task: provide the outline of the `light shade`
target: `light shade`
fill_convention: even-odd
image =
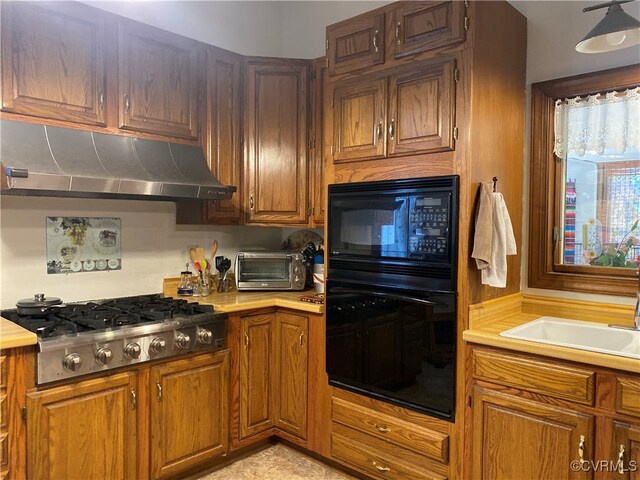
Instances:
[[[640,21],[625,13],[622,8],[618,3],[612,3],[609,7],[605,16],[585,37],[585,38],[575,46],[576,50],[581,53],[599,53],[617,50],[640,44]]]

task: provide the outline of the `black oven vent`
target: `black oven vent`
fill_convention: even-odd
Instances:
[[[418,178],[416,179],[408,179],[384,181],[367,182],[363,182],[343,184],[333,184],[329,185],[329,191],[333,193],[356,193],[363,192],[370,193],[374,191],[386,192],[393,189],[394,193],[407,189],[425,189],[425,178]],[[453,188],[457,183],[457,176],[444,176],[440,177],[428,177],[428,189]]]
[[[452,269],[450,265],[438,267],[439,266],[428,266],[416,264],[407,265],[389,264],[383,264],[375,262],[360,262],[352,260],[330,259],[329,264],[330,270],[344,270],[383,273],[397,275],[408,275],[416,277],[440,279],[450,279],[452,276]]]

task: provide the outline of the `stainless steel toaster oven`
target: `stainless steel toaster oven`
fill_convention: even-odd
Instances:
[[[246,251],[238,253],[235,264],[236,284],[238,290],[303,290],[305,286],[306,271],[303,254],[286,251],[269,252],[265,251]]]

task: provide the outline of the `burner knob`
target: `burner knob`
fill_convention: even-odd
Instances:
[[[100,348],[96,354],[96,359],[101,365],[105,365],[108,364],[111,359],[112,355],[112,351],[108,348]]]
[[[130,359],[136,359],[140,357],[141,352],[141,348],[139,344],[137,343],[130,343],[128,344],[127,344],[124,350],[124,354]]]
[[[197,340],[199,343],[208,345],[212,344],[213,340],[213,335],[211,331],[207,329],[200,329],[198,332],[197,336]]]
[[[156,338],[151,342],[150,347],[150,351],[157,354],[162,352],[165,350],[166,346],[166,341],[160,338]]]
[[[63,361],[63,365],[66,370],[73,372],[79,370],[82,364],[82,360],[80,356],[76,353],[68,354]]]
[[[176,336],[175,342],[177,347],[181,349],[186,349],[189,347],[190,343],[190,339],[189,335],[182,333],[181,333]]]

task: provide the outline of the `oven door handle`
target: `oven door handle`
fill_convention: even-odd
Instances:
[[[390,298],[400,300],[427,305],[435,306],[436,305],[442,305],[441,303],[428,300],[412,296],[395,293],[389,293],[359,289],[339,287],[331,287],[328,292],[337,293],[348,293],[370,295],[378,297]]]

